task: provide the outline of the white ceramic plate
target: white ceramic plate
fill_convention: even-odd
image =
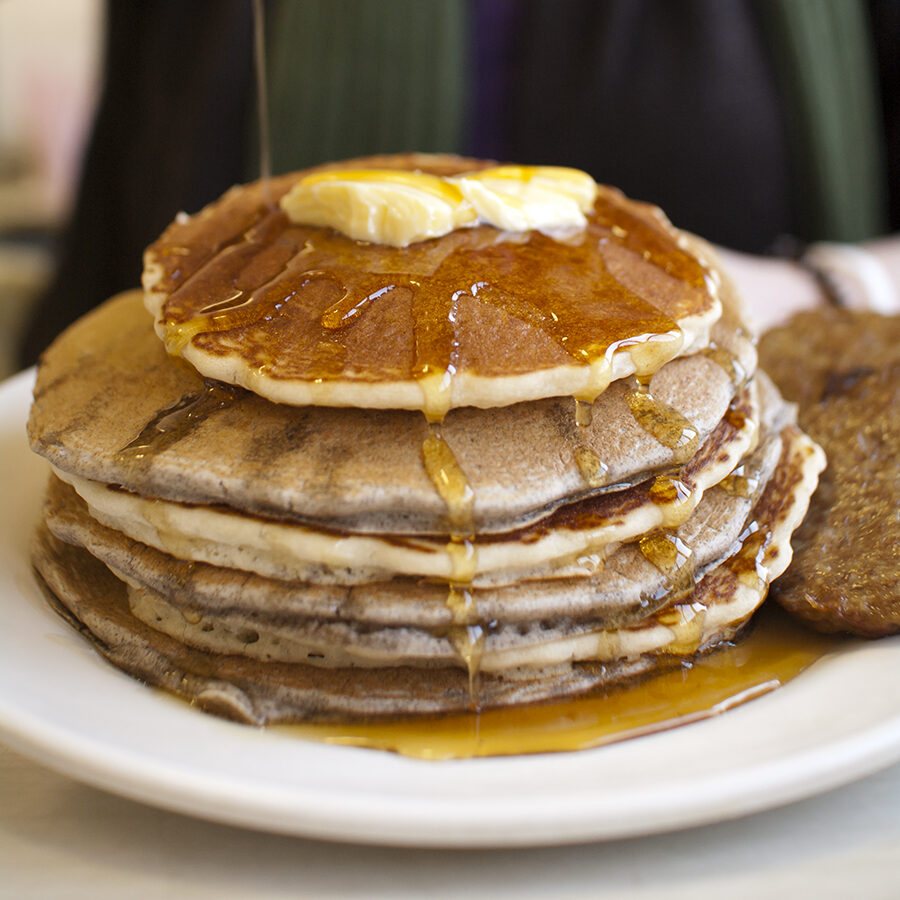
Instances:
[[[375,751],[324,745],[232,724],[198,712],[136,682],[111,667],[49,609],[33,581],[28,561],[29,536],[37,519],[46,467],[28,452],[24,433],[33,375],[25,372],[0,387],[0,615],[0,736],[13,747],[74,778],[139,801],[222,822],[299,835],[394,845],[479,847],[550,844],[639,835],[717,821],[784,804],[859,778],[900,758],[900,638],[867,644],[825,659],[784,688],[715,719],[596,750],[573,753],[449,762],[424,762]]]

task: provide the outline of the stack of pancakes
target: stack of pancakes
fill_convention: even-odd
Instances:
[[[145,291],[119,295],[71,327],[42,357],[29,426],[32,447],[54,465],[34,565],[58,607],[115,665],[215,712],[253,723],[444,713],[571,696],[690,659],[738,635],[790,558],[790,535],[802,518],[824,461],[820,450],[793,424],[792,411],[761,371],[740,301],[705,244],[674,229],[659,211],[601,187],[586,228],[574,234],[508,233],[483,225],[403,248],[357,242],[329,229],[293,224],[276,203],[301,174],[234,189],[195,217],[180,216],[145,255]],[[415,156],[372,159],[367,165],[451,174],[479,164],[456,158]]]

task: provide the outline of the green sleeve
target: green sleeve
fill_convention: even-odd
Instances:
[[[879,102],[874,49],[865,4],[859,0],[760,0],[760,10],[785,106],[793,163],[793,176],[806,239],[859,240],[885,232],[887,217],[887,201],[883,127],[879,115]]]
[[[466,3],[461,0],[281,0],[269,5],[267,28],[270,122],[273,173],[282,172],[325,161],[378,152],[452,152],[460,148],[466,91]]]

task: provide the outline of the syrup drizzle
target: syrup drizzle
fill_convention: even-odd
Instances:
[[[453,616],[453,624],[448,630],[448,637],[467,669],[469,681],[469,696],[470,708],[476,712],[481,711],[478,699],[478,680],[487,637],[487,629],[480,621],[475,597],[468,584],[450,583],[446,603]]]
[[[684,463],[694,455],[699,447],[700,437],[698,430],[689,420],[676,410],[653,397],[650,391],[648,380],[636,377],[634,387],[626,393],[626,401],[632,414],[641,427],[667,448],[673,451],[673,461],[677,464]]]
[[[712,288],[708,271],[691,255],[679,247],[663,227],[653,224],[628,209],[614,191],[605,191],[595,209],[598,223],[609,229],[611,237],[673,277],[698,287]]]
[[[584,444],[577,444],[573,452],[574,460],[585,483],[590,488],[597,488],[605,486],[608,482],[609,467],[592,448]],[[593,420],[593,403],[574,397],[575,404],[575,421],[579,431],[591,427]]]
[[[691,656],[699,652],[704,632],[704,626],[707,614],[707,608],[703,603],[676,603],[657,614],[656,619],[660,624],[666,626],[674,633],[675,637],[667,646],[667,652],[677,655]],[[693,590],[693,577],[691,577],[689,590]]]
[[[349,324],[363,312],[366,304],[382,297],[398,289],[397,285],[388,284],[360,297],[355,296],[346,290],[343,296],[323,313],[321,319],[322,327],[332,330],[342,328]]]
[[[575,398],[575,417],[576,425],[580,428],[586,428],[591,426],[593,419],[593,407],[591,402]]]
[[[719,482],[717,486],[735,496],[754,501],[758,498],[762,487],[762,463],[764,456],[765,445],[749,457],[744,459],[731,473]]]
[[[711,341],[701,352],[719,366],[726,374],[735,392],[740,392],[747,383],[749,377],[748,373],[738,358],[735,354]]]
[[[582,444],[577,446],[574,451],[574,459],[581,475],[587,486],[591,488],[598,488],[606,486],[609,482],[609,467],[592,448]]]
[[[650,500],[663,511],[663,522],[666,527],[677,527],[686,521],[696,506],[694,490],[683,481],[675,474],[662,474],[654,477],[648,492]]]
[[[767,583],[767,570],[765,564],[766,556],[769,550],[771,540],[771,536],[768,530],[760,528],[756,521],[750,521],[740,537],[741,546],[739,551],[722,564],[736,576],[741,583],[752,590],[759,590]]]
[[[695,584],[695,563],[692,549],[673,532],[665,529],[658,529],[642,536],[637,543],[643,556],[665,576],[663,594],[669,601],[677,606],[679,600],[687,596],[693,591]],[[660,596],[654,595],[651,599],[660,599]]]
[[[470,539],[474,532],[473,506],[474,502],[474,492],[461,466],[443,436],[439,425],[431,424],[427,435],[422,444],[422,457],[426,473],[446,506],[451,534],[459,536],[459,540]]]
[[[267,206],[272,205],[271,184],[271,160],[266,61],[265,26],[263,0],[253,0],[254,40],[254,54],[259,137],[260,177],[264,201]]]
[[[330,230],[291,225],[280,209],[267,207],[260,186],[222,200],[215,214],[174,225],[151,250],[162,266],[159,289],[168,294],[163,314],[168,352],[178,355],[193,341],[213,353],[223,343],[240,346],[253,367],[268,364],[271,376],[316,381],[358,377],[354,369],[319,367],[314,348],[322,339],[344,347],[348,359],[376,333],[382,335],[380,351],[365,360],[365,378],[425,381],[426,412],[436,421],[450,405],[450,385],[464,359],[467,372],[478,374],[508,373],[509,362],[462,344],[458,324],[463,311],[480,307],[502,327],[509,321],[540,351],[522,362],[523,371],[563,365],[585,367],[585,377],[577,398],[590,404],[609,384],[613,353],[629,352],[640,375],[654,371],[679,351],[683,338],[676,318],[713,302],[706,268],[682,249],[663,226],[636,217],[614,195],[602,192],[580,240],[560,242],[538,232],[512,235],[485,227],[464,230],[417,246],[416,251],[355,242]],[[618,280],[605,261],[604,247],[615,245],[638,249],[645,262],[684,283],[681,295],[663,308]],[[383,337],[412,333],[412,356],[409,347]],[[283,178],[272,181],[273,193],[283,193],[289,183]]]
[[[187,395],[157,412],[147,423],[136,437],[119,451],[120,456],[131,459],[148,460],[154,455],[163,451],[185,437],[204,422],[211,414],[232,404],[238,396],[239,388],[207,379],[201,392]]]
[[[480,707],[478,700],[478,677],[486,641],[487,633],[479,618],[475,596],[471,589],[471,583],[477,570],[477,552],[473,512],[474,492],[461,466],[441,433],[440,425],[431,423],[422,447],[422,456],[425,470],[446,507],[450,529],[450,540],[446,546],[451,565],[446,604],[451,613],[453,623],[448,632],[448,637],[468,672],[470,705],[476,712]]]

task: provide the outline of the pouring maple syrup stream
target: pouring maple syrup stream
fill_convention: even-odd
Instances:
[[[266,62],[264,0],[253,0],[255,78],[257,98],[258,126],[258,147],[260,163],[260,179],[263,185],[263,198],[266,205],[271,205],[272,201],[270,185],[271,179],[271,159]]]

